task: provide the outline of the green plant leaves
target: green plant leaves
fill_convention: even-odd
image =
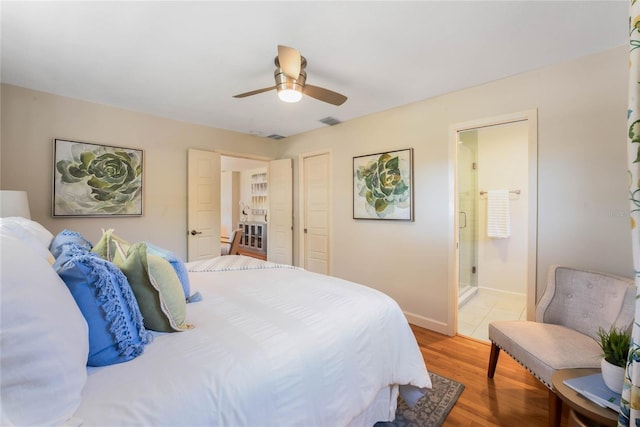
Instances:
[[[624,329],[612,327],[607,331],[600,327],[598,330],[599,344],[603,352],[602,357],[610,363],[624,368],[626,366],[627,358],[631,342],[631,336]]]

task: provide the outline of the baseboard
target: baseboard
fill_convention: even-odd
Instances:
[[[427,329],[443,334],[447,335],[451,335],[448,330],[448,324],[441,322],[419,315],[405,311],[403,311],[408,322],[411,324]]]

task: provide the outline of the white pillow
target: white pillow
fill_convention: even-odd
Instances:
[[[89,349],[87,324],[68,289],[50,265],[29,246],[3,227],[0,230],[0,383],[0,405],[3,419],[18,425],[60,425],[72,417],[81,402],[81,392],[87,378],[86,367]]]
[[[0,228],[9,231],[16,237],[24,243],[31,247],[41,256],[51,264],[55,261],[49,250],[49,246],[54,236],[47,229],[37,222],[21,217],[6,217],[0,219]]]

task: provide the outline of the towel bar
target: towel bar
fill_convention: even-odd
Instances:
[[[519,190],[510,190],[509,193],[513,193],[518,195],[522,192]],[[487,194],[487,191],[480,191],[479,193],[481,196]]]

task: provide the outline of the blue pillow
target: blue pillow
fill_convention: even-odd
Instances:
[[[102,366],[125,362],[134,358],[143,353],[144,346],[151,341],[152,335],[144,327],[141,313],[126,276],[112,263],[87,250],[85,246],[69,242],[61,247],[62,252],[56,260],[54,267],[69,289],[87,322],[89,330],[89,354],[87,366]]]
[[[65,229],[54,237],[50,243],[49,250],[56,259],[62,252],[64,245],[73,243],[88,250],[92,250],[92,243],[87,240],[78,232]]]
[[[150,254],[159,256],[169,262],[175,271],[180,281],[185,295],[185,299],[189,300],[190,294],[190,284],[187,270],[183,261],[179,259],[177,255],[170,251],[156,246],[147,242],[146,244],[148,253]]]

